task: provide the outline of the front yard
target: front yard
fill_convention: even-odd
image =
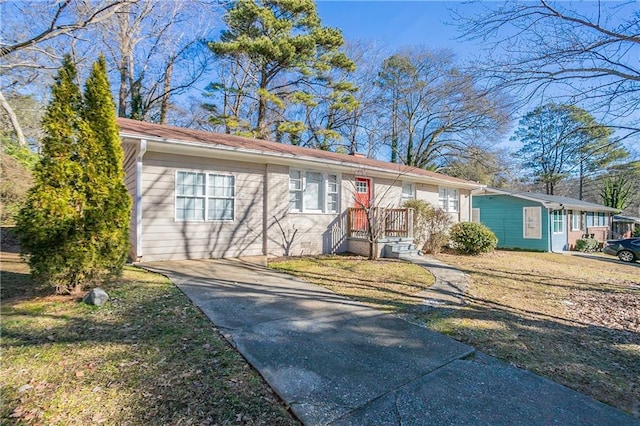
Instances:
[[[83,425],[88,424],[275,425],[298,424],[260,376],[226,341],[202,313],[173,285],[164,277],[127,266],[122,279],[104,287],[113,299],[101,308],[86,305],[71,296],[37,296],[26,266],[15,253],[0,253],[2,264],[2,366],[0,370],[1,424]]]
[[[459,268],[471,276],[466,306],[452,311],[426,314],[420,318],[430,328],[471,345],[479,350],[546,377],[640,417],[640,264],[622,264],[614,258],[596,255],[591,258],[547,253],[531,253],[499,251],[492,254],[474,257],[446,254],[438,255],[439,259]],[[402,286],[388,288],[388,282],[395,283],[397,278],[378,277],[368,273],[358,273],[356,264],[335,265],[345,262],[344,257],[294,259],[270,263],[271,267],[288,272],[374,306],[397,312],[411,312],[411,306],[422,301],[414,295],[429,284],[409,285],[413,277],[404,277]],[[393,266],[393,261],[381,260]],[[379,288],[377,283],[386,283]]]

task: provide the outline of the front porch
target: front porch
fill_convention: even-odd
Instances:
[[[413,209],[401,208],[348,208],[347,217],[348,238],[369,239],[378,240],[389,238],[413,238]]]
[[[398,257],[402,254],[418,254],[418,250],[413,244],[413,209],[399,208],[349,208],[347,214],[347,225],[348,251],[363,256],[369,256],[372,242],[374,253],[377,257]]]

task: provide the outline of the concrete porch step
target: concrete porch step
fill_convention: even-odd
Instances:
[[[419,256],[423,253],[411,242],[403,241],[404,242],[399,242],[385,243],[383,250],[383,257],[388,258],[398,258],[402,255],[410,255]]]

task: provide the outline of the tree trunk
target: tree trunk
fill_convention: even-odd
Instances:
[[[163,92],[160,111],[160,124],[166,124],[166,120],[168,111],[171,83],[173,67],[173,60],[168,65],[165,71],[164,79],[163,84],[164,82]]]
[[[583,160],[580,160],[579,180],[579,200],[583,200],[583,196],[584,178],[584,164]]]
[[[257,137],[260,139],[267,139],[266,130],[266,118],[267,102],[265,98],[262,94],[259,94],[257,115],[256,130],[258,134]],[[266,91],[267,82],[266,79],[266,74],[263,69],[260,83],[259,88]]]
[[[398,139],[398,125],[397,123],[398,119],[397,115],[398,103],[395,93],[393,98],[392,115],[392,129],[391,152],[391,163],[397,163]]]
[[[26,139],[19,123],[16,115],[12,108],[6,100],[1,91],[0,92],[0,104],[7,114],[10,120],[13,129],[15,133],[18,140],[19,145],[25,147],[27,146]]]
[[[127,36],[129,29],[129,21],[130,5],[126,5],[123,9],[117,16],[120,33],[120,40],[121,52],[120,63],[118,69],[120,80],[120,85],[118,95],[118,117],[126,117],[128,84],[128,71],[130,64],[128,60],[130,56],[131,46],[130,40]]]

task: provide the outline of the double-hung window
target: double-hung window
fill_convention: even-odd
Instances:
[[[598,213],[597,224],[598,226],[603,227],[607,226],[607,218],[606,213],[602,212],[600,212]]]
[[[339,190],[338,179],[337,175],[328,174],[327,177],[327,202],[326,211],[330,213],[337,213],[338,211]]]
[[[412,183],[403,183],[402,188],[402,201],[405,201],[415,199],[415,185]]]
[[[458,212],[459,204],[459,195],[457,189],[447,188],[439,188],[439,207],[443,210],[449,212]]]
[[[582,212],[578,210],[573,210],[572,213],[571,227],[573,231],[580,230],[582,229]]]
[[[233,221],[235,210],[235,177],[231,175],[215,174],[197,172],[177,171],[176,176],[175,192],[176,196],[176,220],[183,221]]]
[[[208,174],[208,179],[208,220],[219,220],[232,221],[234,218],[235,190],[235,177],[231,175]]]
[[[289,175],[289,189],[290,211],[295,212],[320,213],[337,213],[339,206],[339,183],[337,174],[325,174],[320,172],[291,169]]]

